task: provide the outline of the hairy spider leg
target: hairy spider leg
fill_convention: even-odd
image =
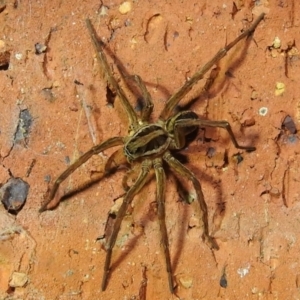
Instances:
[[[119,97],[124,108],[126,112],[130,123],[128,127],[134,129],[138,127],[138,119],[136,114],[134,110],[130,104],[129,101],[120,85],[118,83],[113,76],[111,69],[108,64],[106,57],[103,50],[103,43],[96,38],[96,35],[91,23],[90,19],[86,19],[86,25],[93,43],[96,53],[97,59],[101,68],[101,72],[107,83],[110,89],[115,92]]]
[[[106,289],[108,276],[109,276],[112,252],[114,246],[121,226],[122,221],[126,213],[127,209],[129,205],[132,201],[134,197],[146,183],[147,176],[152,166],[152,161],[149,159],[145,159],[142,163],[140,173],[136,181],[130,188],[127,192],[125,196],[122,204],[118,212],[113,226],[113,230],[111,235],[106,245],[106,257],[104,267],[104,272],[101,287],[103,291]]]
[[[156,178],[157,186],[156,195],[157,207],[157,211],[161,234],[162,242],[166,264],[166,268],[168,276],[169,288],[171,293],[174,293],[174,289],[173,276],[172,272],[170,255],[167,229],[165,219],[165,194],[166,178],[164,170],[162,164],[162,158],[156,158],[153,162]]]
[[[121,137],[113,137],[102,143],[93,147],[79,158],[73,163],[56,179],[52,188],[48,199],[46,203],[43,204],[39,211],[40,212],[42,212],[48,209],[49,209],[48,205],[54,198],[61,183],[77,169],[94,155],[98,154],[103,151],[110,148],[124,144],[123,142],[123,138]],[[57,199],[56,203],[53,204],[58,204],[60,200],[61,199]]]
[[[208,212],[207,205],[205,201],[200,182],[198,180],[194,174],[174,157],[173,157],[169,151],[168,151],[164,154],[163,158],[171,168],[176,174],[191,181],[195,190],[200,208],[202,212],[203,232],[203,239],[208,245],[211,249],[219,249],[218,245],[217,244],[214,240],[209,234],[208,217]]]
[[[178,120],[175,122],[174,129],[174,137],[175,141],[179,140],[179,136],[178,135],[179,133],[178,128],[180,128],[192,126],[209,127],[213,127],[224,128],[228,133],[230,137],[232,142],[237,149],[243,149],[249,151],[255,151],[256,149],[255,147],[251,146],[242,146],[238,143],[232,130],[231,126],[229,122],[223,120],[221,121],[217,121],[198,119],[191,119],[189,120]]]
[[[150,94],[147,89],[144,83],[139,75],[134,75],[130,77],[135,81],[135,82],[139,88],[142,94],[145,104],[142,110],[141,115],[141,121],[144,122],[149,120],[150,116],[152,113],[154,105]]]
[[[257,26],[262,20],[265,14],[263,12],[254,22],[251,26],[236,38],[235,40],[219,50],[216,55],[214,55],[212,59],[198,70],[190,79],[186,81],[184,85],[174,94],[168,99],[166,105],[162,111],[160,115],[159,119],[164,121],[168,119],[172,112],[175,107],[179,102],[192,88],[198,81],[202,79],[205,74],[219,61],[227,54],[227,52],[246,36],[250,36],[254,31]]]

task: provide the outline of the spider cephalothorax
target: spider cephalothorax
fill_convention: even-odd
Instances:
[[[153,102],[141,78],[136,75],[132,77],[140,89],[145,103],[140,115],[138,116],[130,104],[124,92],[115,79],[109,66],[103,50],[103,44],[97,39],[89,19],[85,20],[97,54],[97,58],[109,88],[117,94],[127,114],[129,121],[129,135],[124,137],[114,137],[90,149],[64,171],[55,181],[47,201],[39,211],[43,211],[53,207],[53,204],[58,204],[60,195],[57,191],[62,181],[93,156],[111,147],[122,146],[123,153],[129,164],[140,164],[139,174],[131,186],[127,185],[126,174],[123,181],[123,186],[126,192],[122,203],[115,219],[112,232],[108,239],[106,246],[107,251],[102,284],[102,291],[106,288],[112,253],[122,221],[133,198],[145,184],[150,170],[154,169],[157,184],[156,197],[158,218],[162,237],[162,241],[168,275],[170,292],[174,293],[174,287],[167,231],[165,220],[165,189],[166,179],[163,163],[166,163],[175,174],[192,182],[202,212],[203,232],[203,238],[211,248],[218,248],[217,244],[209,234],[207,206],[202,191],[200,183],[192,172],[176,159],[172,154],[172,150],[179,150],[185,147],[187,135],[191,133],[199,127],[220,127],[226,129],[235,147],[249,151],[253,151],[256,147],[243,146],[239,145],[234,135],[230,125],[227,121],[213,121],[200,119],[193,111],[182,111],[172,116],[174,109],[180,101],[203,76],[207,72],[226,55],[228,51],[242,39],[251,35],[265,14],[261,14],[250,27],[233,41],[218,51],[216,55],[193,75],[179,90],[168,99],[157,123],[148,123],[153,109]],[[108,159],[105,170],[109,171],[113,159],[113,155]]]

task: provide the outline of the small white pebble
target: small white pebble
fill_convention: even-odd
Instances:
[[[249,264],[244,268],[239,268],[237,271],[237,272],[240,276],[242,278],[248,274],[250,270],[250,266]]]
[[[268,112],[268,108],[266,107],[261,107],[259,110],[259,115],[264,116],[266,116]]]
[[[102,5],[100,9],[100,16],[104,16],[108,15],[108,7],[103,5]]]
[[[17,60],[21,60],[22,58],[22,53],[16,53],[15,56]]]

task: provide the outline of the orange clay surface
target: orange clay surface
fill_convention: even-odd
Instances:
[[[219,1],[131,1],[126,15],[119,0],[104,1],[34,1],[2,0],[0,4],[0,63],[10,52],[9,67],[0,69],[0,183],[4,184],[12,176],[21,178],[31,186],[26,203],[18,215],[11,215],[0,205],[0,299],[255,299],[300,299],[300,213],[299,136],[282,127],[285,117],[290,116],[299,130],[300,126],[300,65],[298,48],[300,44],[300,5],[297,0],[256,1],[244,0],[232,2],[227,0]],[[188,157],[187,165],[200,180],[209,210],[210,231],[221,249],[212,252],[201,240],[202,228],[196,203],[186,204],[179,195],[174,176],[169,174],[167,181],[166,210],[173,273],[177,285],[176,296],[169,292],[155,204],[155,185],[153,179],[136,197],[124,221],[113,252],[111,272],[106,292],[100,291],[105,253],[102,240],[95,241],[104,234],[109,211],[122,194],[122,171],[72,195],[52,211],[38,212],[51,182],[72,162],[94,145],[110,137],[127,135],[127,119],[117,98],[114,106],[107,104],[106,86],[100,75],[93,48],[85,24],[85,18],[90,18],[100,38],[108,45],[112,55],[107,55],[116,77],[120,78],[115,63],[119,60],[129,74],[140,74],[153,98],[155,109],[153,116],[154,121],[169,97],[223,46],[239,35],[263,11],[267,15],[257,28],[252,40],[243,41],[222,60],[220,74],[208,94],[200,96],[191,109],[209,120],[226,120],[230,122],[240,144],[257,146],[256,152],[249,153],[235,149],[225,131],[221,129],[200,131],[196,139],[185,149],[180,152]],[[104,164],[113,149],[95,157],[81,167],[63,183],[63,190],[73,191],[102,176]],[[14,143],[20,110],[29,110],[33,120],[28,137],[23,143]],[[201,81],[183,101],[198,97],[205,81]],[[36,42],[48,47],[36,55]],[[217,151],[210,159],[206,154],[211,146]],[[132,104],[136,108],[136,97],[128,92]],[[238,153],[243,159],[238,165]]]

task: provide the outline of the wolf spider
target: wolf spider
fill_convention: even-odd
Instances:
[[[153,167],[157,185],[156,195],[157,211],[161,233],[170,292],[174,293],[174,286],[165,216],[165,195],[166,177],[164,167],[164,162],[179,176],[191,181],[196,193],[200,208],[202,212],[203,232],[202,239],[212,248],[218,249],[217,244],[209,234],[207,207],[200,183],[194,174],[171,154],[172,150],[179,150],[184,148],[186,144],[186,137],[199,127],[217,127],[226,129],[235,147],[249,151],[254,151],[256,147],[246,146],[241,146],[237,141],[229,123],[225,121],[213,121],[200,119],[193,111],[181,111],[172,116],[174,109],[180,101],[203,76],[207,72],[226,55],[228,51],[244,38],[250,36],[264,17],[262,13],[248,29],[241,34],[233,41],[217,52],[210,61],[203,66],[174,94],[168,100],[156,123],[149,123],[150,116],[153,110],[153,102],[145,85],[139,76],[133,76],[134,81],[141,91],[145,103],[139,116],[134,110],[120,85],[114,77],[103,50],[105,45],[98,40],[90,20],[85,21],[97,55],[97,59],[109,88],[119,97],[129,120],[129,134],[124,137],[113,137],[102,143],[93,147],[67,168],[55,181],[47,201],[41,208],[41,212],[51,208],[59,203],[61,195],[58,191],[60,184],[79,167],[93,156],[107,149],[117,146],[123,146],[108,159],[105,168],[107,174],[114,161],[114,157],[121,152],[129,164],[139,163],[140,167],[139,175],[131,186],[127,185],[127,175],[124,176],[123,183],[125,194],[123,201],[117,213],[112,232],[106,244],[106,258],[104,266],[104,273],[102,283],[102,290],[105,290],[110,270],[112,251],[118,235],[122,221],[133,198],[143,187],[147,180],[147,176]]]

